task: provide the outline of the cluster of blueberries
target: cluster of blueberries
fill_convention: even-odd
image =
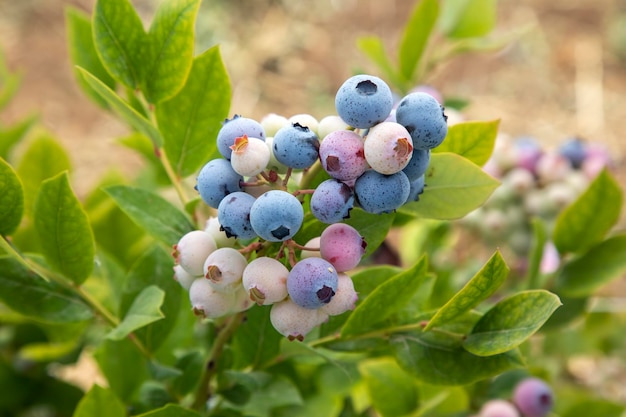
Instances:
[[[259,122],[239,115],[225,121],[217,136],[217,148],[222,156],[208,162],[198,173],[196,189],[203,201],[217,212],[216,217],[209,220],[207,229],[189,232],[174,246],[175,278],[187,289],[195,312],[211,319],[243,310],[255,304],[272,305],[271,322],[277,330],[288,338],[302,340],[307,332],[327,319],[329,315],[340,314],[354,307],[357,296],[350,277],[345,273],[357,266],[365,252],[366,243],[357,230],[342,222],[354,207],[376,214],[392,212],[407,202],[418,200],[424,188],[424,176],[430,160],[430,150],[442,143],[447,133],[447,118],[438,100],[426,92],[414,92],[396,102],[388,85],[377,76],[357,75],[345,81],[334,96],[337,114],[318,121],[309,115],[303,114],[287,118],[274,114],[268,115]],[[319,237],[301,246],[292,239],[304,223],[304,194],[310,194],[310,212],[321,222],[328,225]],[[330,178],[311,189],[299,187],[297,180],[305,177],[317,162]],[[265,249],[275,242],[283,244],[276,257],[264,257]],[[280,261],[288,251],[289,269]],[[235,249],[243,241],[247,246]]]
[[[554,394],[551,388],[544,380],[534,377],[528,377],[523,379],[515,386],[511,401],[503,399],[493,399],[485,402],[476,417],[545,417],[552,411],[554,404]]]

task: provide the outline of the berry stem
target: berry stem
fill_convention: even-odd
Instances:
[[[301,182],[300,180],[299,188],[304,189],[308,189],[312,188],[311,185],[313,180],[318,173],[322,170],[322,164],[318,159],[306,172],[302,177]]]
[[[242,322],[245,316],[245,312],[241,312],[229,317],[224,327],[219,330],[204,367],[201,381],[196,392],[192,408],[199,411],[203,410],[206,406],[207,401],[209,400],[212,394],[211,387],[212,378],[218,373],[217,364],[223,352],[225,346]]]

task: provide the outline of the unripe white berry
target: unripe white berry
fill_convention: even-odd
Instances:
[[[190,285],[189,294],[190,300],[194,313],[199,316],[207,318],[217,318],[229,314],[232,310],[235,304],[235,293],[225,293],[217,291],[213,288],[208,280],[204,278],[198,278]]]
[[[266,138],[269,137],[273,137],[276,132],[283,127],[287,125],[290,121],[285,117],[274,113],[270,113],[262,118],[261,122],[260,122],[266,134]]]
[[[248,264],[243,273],[242,281],[243,287],[249,294],[249,298],[259,305],[269,305],[284,300],[287,296],[287,288],[286,283],[289,271],[283,264],[274,258],[264,257],[259,257]]]
[[[365,138],[364,147],[365,158],[371,168],[380,173],[386,175],[390,175],[401,171],[409,162],[413,153],[413,141],[409,133],[404,126],[397,123],[389,122],[382,122],[372,127]]]
[[[320,248],[320,244],[321,236],[317,236],[309,240],[304,246],[304,247],[309,248],[316,248],[319,250],[302,250],[300,255],[300,259],[303,259],[313,257],[320,257],[321,259],[321,254],[319,248]]]
[[[489,401],[484,404],[479,413],[478,417],[519,417],[519,413],[513,404],[505,400],[498,399],[494,399]]]
[[[180,239],[178,243],[174,245],[172,254],[175,258],[175,262],[180,265],[190,274],[196,276],[203,275],[203,266],[206,259],[211,253],[217,249],[215,241],[211,235],[201,230],[195,230],[186,234]]]
[[[235,291],[240,284],[243,272],[247,265],[247,261],[245,257],[235,249],[231,248],[219,248],[208,256],[204,264],[204,274],[210,285],[218,291],[231,293]]]
[[[176,265],[173,267],[174,273],[173,277],[184,289],[188,291],[193,281],[202,276],[194,276],[190,274],[180,265]]]
[[[227,237],[226,233],[221,229],[221,225],[217,217],[210,217],[206,222],[205,229],[203,229],[213,237],[218,248],[225,247],[234,247],[238,240],[234,237]]]
[[[327,314],[332,316],[341,314],[349,310],[353,310],[358,297],[358,295],[355,290],[351,277],[344,273],[338,273],[338,281],[337,290],[329,303],[324,305],[320,309]]]
[[[297,114],[289,117],[289,123],[293,124],[296,123],[300,124],[302,126],[308,127],[312,132],[318,133],[319,122],[316,118],[309,114]]]
[[[253,306],[254,302],[250,298],[248,293],[242,285],[239,285],[234,292],[234,299],[235,297],[233,308],[231,312],[236,313],[247,310]]]
[[[299,306],[289,299],[273,304],[270,313],[270,320],[274,328],[280,333],[285,336],[290,340],[297,340],[302,341],[306,335],[316,326],[327,320],[328,315],[319,309],[308,309]]]
[[[231,146],[232,151],[231,156],[231,164],[234,171],[243,176],[253,177],[265,170],[270,160],[270,150],[263,140],[256,138],[244,136],[236,138],[234,145]]]
[[[323,139],[329,134],[334,131],[341,130],[347,130],[350,126],[337,115],[330,115],[323,118],[319,121],[318,130],[318,134],[319,138]]]

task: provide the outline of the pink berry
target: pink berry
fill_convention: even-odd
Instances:
[[[320,239],[320,251],[321,257],[329,262],[335,267],[338,272],[344,272],[352,269],[358,265],[362,257],[365,253],[366,243],[363,237],[351,226],[344,223],[336,223],[327,227],[322,233]]]

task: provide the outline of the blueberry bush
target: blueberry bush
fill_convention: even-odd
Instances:
[[[487,163],[497,157],[498,120],[448,123],[443,100],[424,88],[413,90],[435,66],[458,53],[497,47],[504,40],[491,37],[495,16],[494,2],[421,0],[404,28],[395,65],[378,38],[361,38],[358,46],[376,65],[381,75],[350,74],[336,90],[336,113],[318,120],[307,114],[289,118],[273,114],[256,121],[230,108],[231,84],[218,46],[196,53],[194,39],[199,0],[168,0],[161,2],[147,30],[129,0],[98,0],[91,15],[67,8],[68,42],[78,84],[95,103],[127,124],[130,132],[118,142],[143,156],[146,170],[136,178],[126,178],[112,170],[82,199],[73,190],[69,154],[52,136],[33,132],[34,117],[0,129],[0,350],[0,415],[35,416],[433,416],[584,416],[592,405],[608,416],[622,414],[624,405],[592,394],[583,396],[561,381],[561,362],[546,361],[559,334],[586,335],[576,324],[592,317],[591,303],[599,289],[626,272],[626,236],[615,229],[622,209],[622,190],[605,166],[553,216],[550,226],[539,216],[528,220],[525,277],[515,276],[500,249],[486,242],[489,255],[478,263],[439,260],[437,250],[449,244],[453,222],[485,208],[503,186]],[[64,379],[60,369],[93,357],[102,380],[84,391]],[[384,262],[377,256],[398,229],[403,232],[402,263]],[[2,64],[0,107],[16,92],[20,79]],[[539,268],[551,241],[559,263],[548,272]]]

